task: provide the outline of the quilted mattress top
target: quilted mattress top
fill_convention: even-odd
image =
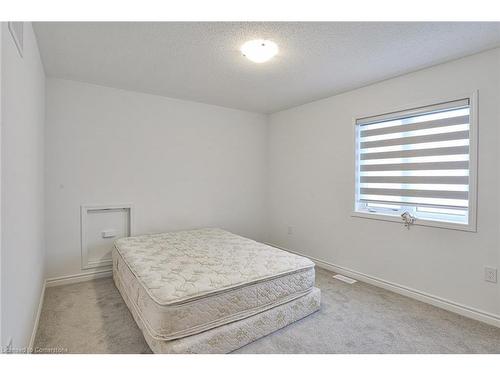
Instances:
[[[183,303],[217,293],[295,272],[299,272],[314,267],[314,263],[309,259],[215,228],[128,237],[115,241],[115,247],[135,276],[155,302],[164,305]]]

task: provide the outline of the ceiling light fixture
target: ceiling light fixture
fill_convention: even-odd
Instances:
[[[262,63],[268,61],[278,53],[278,48],[277,44],[269,40],[257,39],[259,40],[254,40],[248,41],[242,45],[240,49],[243,55],[253,62],[258,63]]]

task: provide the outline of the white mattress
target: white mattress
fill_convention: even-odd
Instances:
[[[125,292],[119,279],[115,279],[116,286],[122,295],[134,319],[143,333],[146,341],[154,353],[171,354],[186,354],[191,353],[216,354],[229,353],[249,343],[267,335],[309,315],[320,309],[321,294],[319,289],[314,288],[308,293],[293,300],[243,319],[239,320],[196,334],[174,340],[159,340],[151,336],[138,313],[138,309]]]
[[[230,233],[220,229],[201,229],[197,230],[140,236],[116,240],[113,255],[113,275],[116,282],[121,284],[121,290],[136,307],[136,312],[151,337],[157,340],[172,340],[195,334],[257,314],[308,294],[314,286],[314,263],[308,259]]]

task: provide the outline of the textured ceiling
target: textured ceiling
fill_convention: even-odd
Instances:
[[[354,23],[350,22],[312,23],[119,23],[108,22],[104,23],[38,23],[34,25],[47,75],[57,77],[252,111],[269,113],[325,97],[439,63],[471,54],[500,45],[500,23]],[[268,63],[255,64],[240,55],[239,48],[245,41],[256,38],[271,39],[279,45],[280,53]]]

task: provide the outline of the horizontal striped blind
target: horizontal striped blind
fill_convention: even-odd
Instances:
[[[357,120],[358,142],[357,157],[357,192],[358,202],[373,204],[439,208],[450,211],[451,209],[466,213],[469,205],[469,170],[470,106],[469,99],[465,99],[417,109]]]

